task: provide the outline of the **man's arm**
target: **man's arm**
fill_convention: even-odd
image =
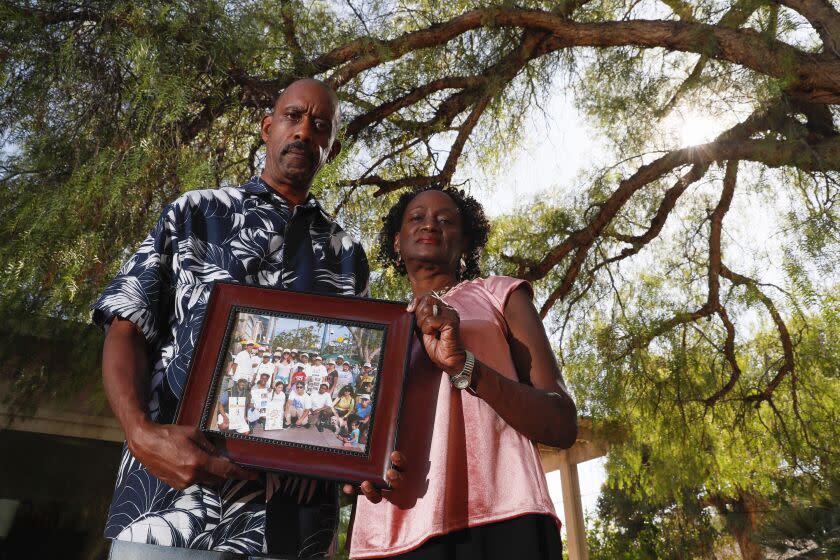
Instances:
[[[158,424],[150,420],[147,408],[149,387],[146,339],[130,321],[117,317],[113,321],[105,339],[102,366],[104,388],[111,407],[125,434],[130,452],[155,476],[175,489],[183,489],[196,482],[214,484],[230,478],[253,479],[258,476],[239,467],[226,458],[218,455],[214,447],[196,427]]]

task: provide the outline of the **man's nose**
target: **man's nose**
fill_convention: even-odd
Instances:
[[[311,141],[313,129],[311,121],[308,116],[303,116],[298,123],[294,133],[294,139],[306,143],[310,143]]]

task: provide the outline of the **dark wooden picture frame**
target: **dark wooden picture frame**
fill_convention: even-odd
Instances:
[[[212,290],[200,335],[190,366],[190,372],[177,415],[176,424],[199,427],[224,455],[243,467],[304,475],[310,477],[357,483],[368,480],[378,487],[387,488],[385,474],[390,465],[390,455],[397,443],[399,416],[413,337],[414,317],[405,310],[405,303],[356,297],[318,294],[216,281]],[[364,450],[325,446],[220,431],[212,420],[231,358],[235,322],[242,313],[357,327],[382,331],[381,348],[377,358],[378,371]]]

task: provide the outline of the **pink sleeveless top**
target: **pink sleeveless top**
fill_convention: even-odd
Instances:
[[[401,490],[387,493],[378,505],[361,496],[357,500],[350,552],[351,558],[369,558],[400,554],[416,548],[432,537],[462,529],[508,519],[531,513],[550,515],[560,525],[552,503],[536,445],[501,419],[492,407],[476,396],[452,388],[447,375],[432,364],[419,342],[415,340],[401,412],[397,448],[405,453],[409,464]],[[444,296],[444,300],[458,310],[461,320],[461,333],[465,346],[482,362],[510,379],[518,379],[507,339],[508,329],[503,312],[509,295],[520,286],[530,287],[525,281],[507,277],[490,277],[460,284]]]

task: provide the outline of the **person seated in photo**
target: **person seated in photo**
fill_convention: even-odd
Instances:
[[[249,432],[246,414],[250,399],[250,392],[247,381],[244,377],[240,377],[232,387],[228,390],[227,401],[227,410],[229,426],[228,430],[240,433],[247,433]]]
[[[361,434],[361,442],[366,444],[367,435],[372,409],[371,399],[369,394],[360,394],[355,408],[354,413],[359,419],[359,427]]]
[[[216,419],[217,429],[221,432],[226,432],[229,428],[229,417],[227,413],[228,397],[228,391],[222,391],[217,403],[217,421]]]
[[[261,373],[258,381],[251,389],[251,403],[257,410],[260,416],[260,422],[264,424],[267,402],[272,389],[269,383],[270,373]]]
[[[282,381],[277,381],[271,390],[266,405],[266,415],[264,425],[264,430],[277,430],[284,429],[285,417],[285,407],[287,399],[286,390],[286,384]]]
[[[346,432],[337,434],[336,437],[342,441],[344,447],[353,448],[360,448],[360,420],[356,417],[352,417],[349,422],[349,428]]]
[[[260,424],[261,416],[259,410],[255,408],[254,404],[255,403],[251,402],[248,409],[247,414],[247,420],[250,434],[253,433],[256,427]]]
[[[332,405],[334,413],[332,421],[337,432],[347,428],[347,419],[354,410],[356,403],[351,384],[347,384],[341,388],[339,396],[333,401]]]
[[[305,391],[305,386],[304,382],[298,382],[295,386],[294,390],[290,392],[286,405],[286,422],[290,428],[300,427],[304,426],[309,429],[309,419],[311,414],[312,404],[312,399]]]
[[[312,415],[315,419],[316,427],[319,432],[323,432],[325,426],[332,427],[331,419],[334,413],[332,406],[332,399],[330,394],[328,385],[325,383],[321,383],[317,393],[311,395],[312,407]]]

